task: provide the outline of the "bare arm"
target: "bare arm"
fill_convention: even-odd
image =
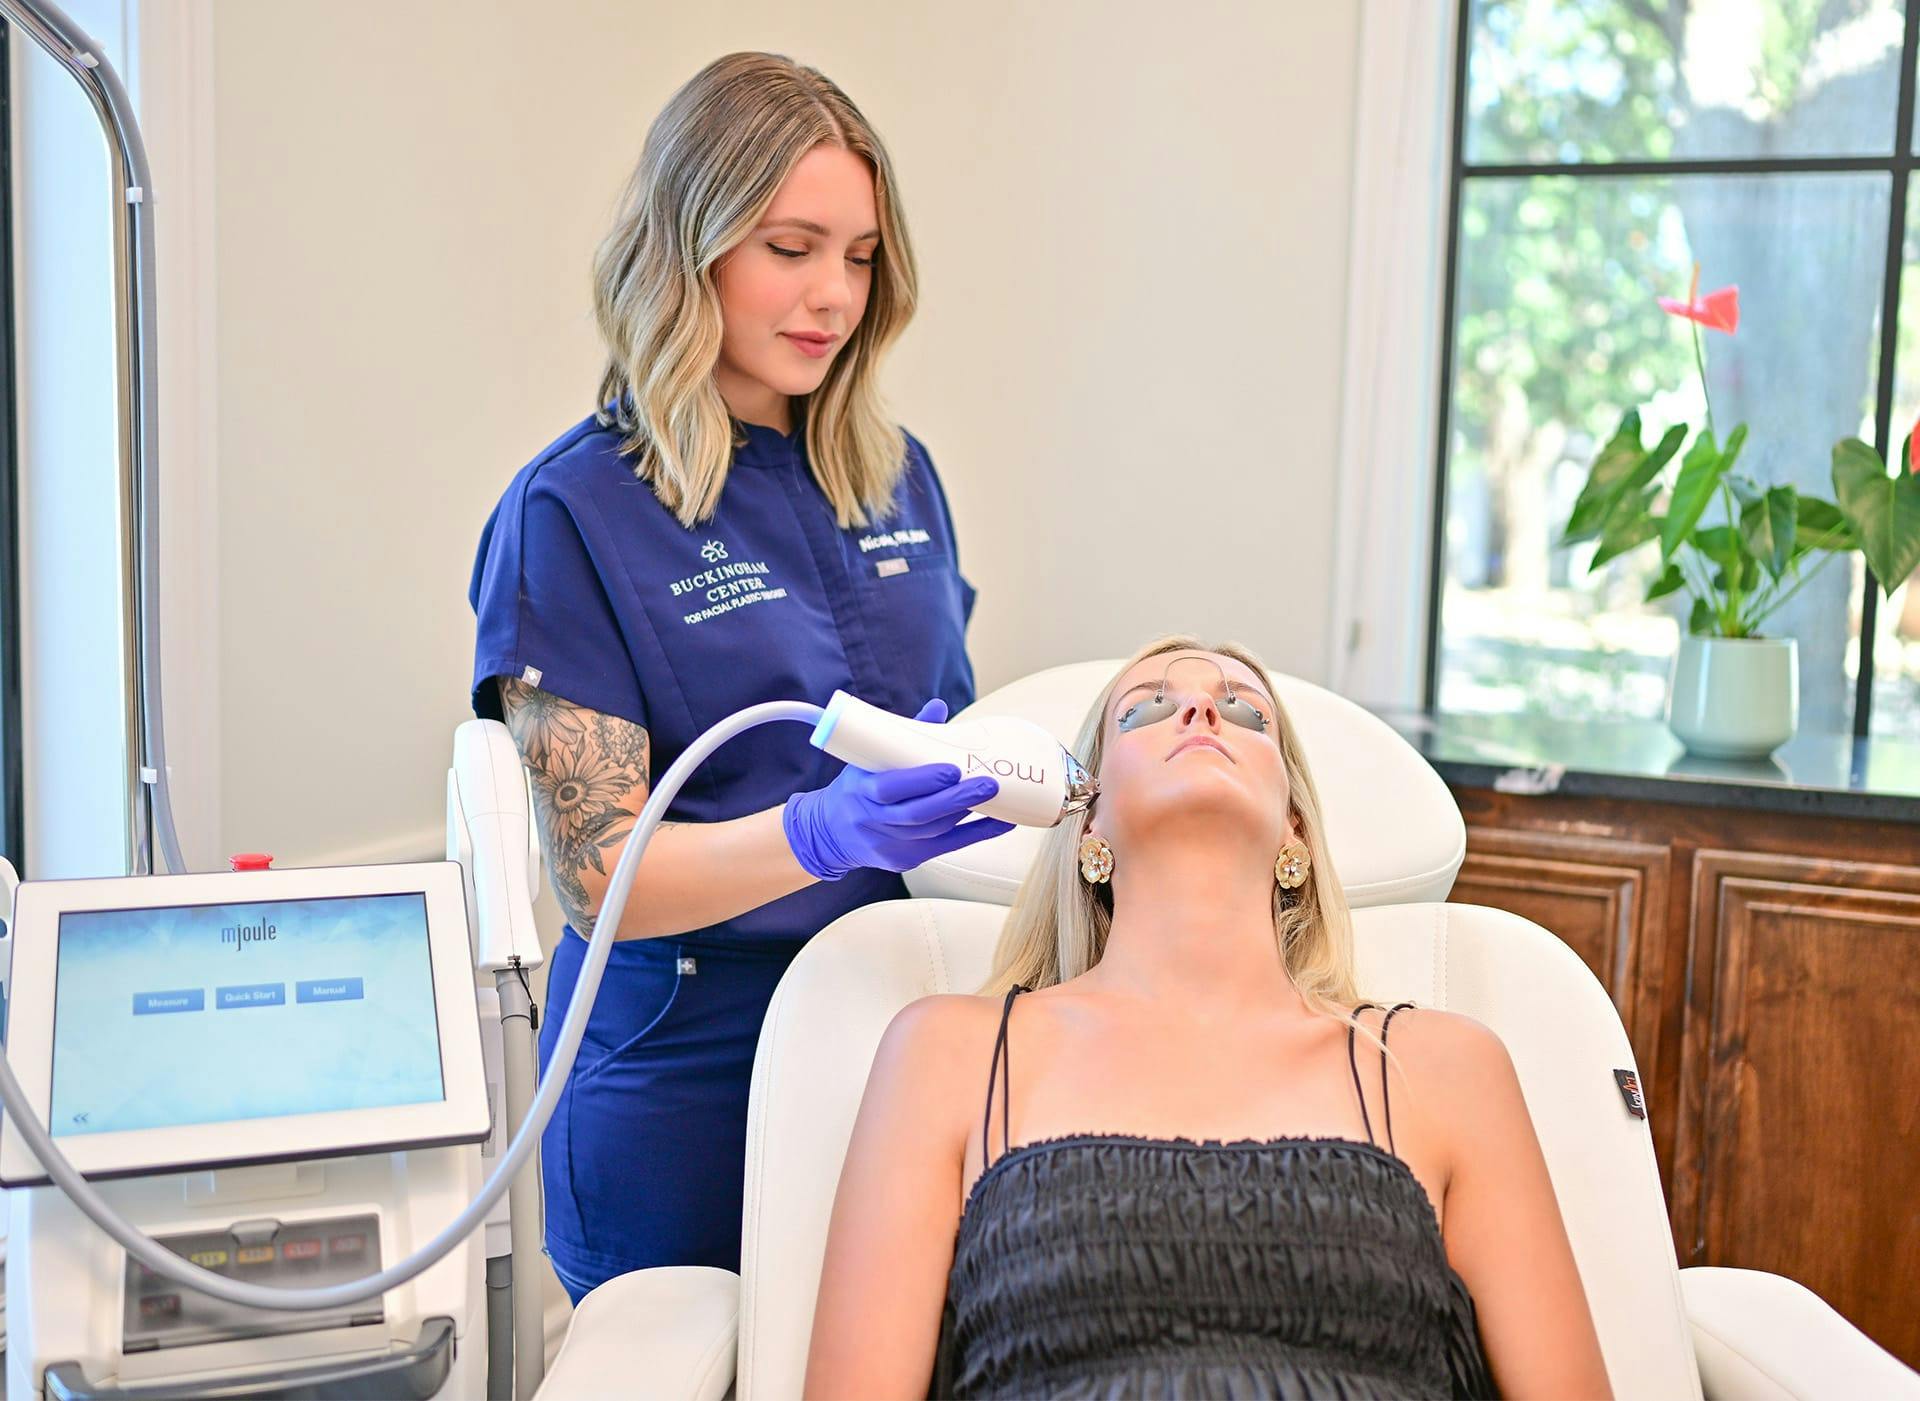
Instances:
[[[1444,1234],[1448,1257],[1474,1297],[1482,1343],[1502,1397],[1610,1398],[1611,1391],[1592,1318],[1542,1153],[1509,1054],[1495,1033],[1468,1018],[1425,1011],[1408,1017],[1403,1042],[1401,1021],[1395,1023],[1393,1045],[1420,1085],[1420,1098],[1444,1111],[1450,1175],[1444,1198]]]
[[[556,896],[571,926],[585,937],[594,928],[613,870],[650,792],[650,740],[643,726],[568,702],[515,678],[499,679],[504,720],[533,779],[536,823]],[[616,934],[621,939],[663,937],[723,921],[814,883],[791,852],[777,806],[733,821],[660,825],[642,860]]]
[[[915,1001],[893,1019],[876,1053],[836,1193],[815,1314],[804,1392],[810,1398],[925,1397],[932,1374],[956,1230],[966,1128],[956,1106],[967,1099],[959,1073],[979,1059],[975,1026],[988,1028],[973,997],[941,996]]]

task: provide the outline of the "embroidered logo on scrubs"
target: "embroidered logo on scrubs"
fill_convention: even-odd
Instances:
[[[683,615],[683,622],[691,626],[751,604],[779,600],[788,597],[786,588],[769,587],[770,568],[765,561],[727,561],[726,547],[717,540],[710,540],[701,550],[702,557],[715,567],[669,583],[671,594],[676,599],[685,598],[689,603],[699,600],[707,606]]]

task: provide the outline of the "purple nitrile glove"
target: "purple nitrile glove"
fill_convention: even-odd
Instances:
[[[836,880],[861,867],[903,872],[932,859],[1010,830],[1013,824],[986,817],[962,824],[970,809],[998,794],[998,782],[990,777],[962,781],[958,765],[938,763],[875,773],[848,764],[825,788],[793,794],[783,809],[783,831],[802,868],[820,880]],[[925,704],[914,719],[940,724],[948,717],[945,703],[937,698]]]

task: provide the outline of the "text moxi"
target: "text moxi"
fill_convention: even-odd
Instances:
[[[1036,766],[1003,758],[988,760],[969,752],[966,770],[967,774],[983,771],[992,773],[1001,778],[1012,778],[1043,785],[1047,780],[1044,766]]]

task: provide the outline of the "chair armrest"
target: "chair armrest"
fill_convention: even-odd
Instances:
[[[678,1266],[646,1269],[614,1277],[589,1292],[575,1308],[568,1333],[537,1395],[544,1401],[568,1401],[620,1394],[686,1398],[690,1401],[717,1401],[729,1391],[735,1376],[739,1313],[739,1276],[713,1267]]]
[[[1866,1397],[1920,1401],[1920,1377],[1805,1287],[1778,1275],[1744,1269],[1697,1267],[1680,1270],[1681,1286],[1706,1399],[1733,1398],[1785,1401],[1789,1398]]]

